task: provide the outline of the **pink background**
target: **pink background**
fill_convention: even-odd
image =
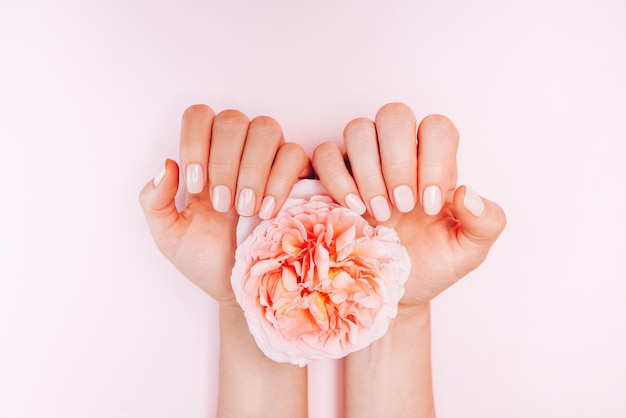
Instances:
[[[460,181],[504,206],[510,223],[483,267],[433,301],[434,380],[439,417],[626,417],[626,224],[624,195],[626,135],[626,4],[623,0],[387,2],[379,1],[242,1],[0,0],[0,189],[2,194],[0,248],[0,418],[208,417],[215,409],[217,340],[214,302],[185,280],[155,249],[137,203],[137,191],[154,175],[166,157],[177,157],[179,120],[185,106],[202,101],[219,110],[237,107],[251,116],[270,114],[280,122],[288,139],[302,143],[309,151],[322,140],[341,141],[342,127],[353,117],[370,116],[386,101],[405,101],[419,117],[440,112],[454,120],[463,136],[459,152]],[[312,391],[319,395],[334,372],[333,364],[321,364],[312,375]],[[333,417],[336,398],[312,406],[312,417]]]

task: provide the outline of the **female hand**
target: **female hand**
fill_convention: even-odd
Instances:
[[[180,159],[187,191],[183,210],[179,213],[174,202],[179,182],[178,165],[169,159],[154,180],[146,184],[140,194],[139,199],[155,242],[160,250],[184,275],[223,305],[237,306],[229,281],[236,245],[236,227],[239,216],[259,216],[266,219],[274,215],[283,204],[298,177],[309,165],[309,159],[302,147],[293,143],[285,143],[281,128],[275,120],[262,116],[249,121],[240,111],[226,110],[216,115],[210,107],[203,105],[193,105],[186,110],[182,118],[180,145]]]
[[[420,124],[416,134],[416,121],[412,110],[402,103],[392,103],[384,106],[379,110],[374,121],[364,118],[352,120],[344,129],[344,140],[350,167],[346,167],[343,156],[338,146],[332,143],[324,143],[317,147],[313,156],[313,166],[323,184],[336,201],[360,213],[367,211],[366,218],[374,225],[384,225],[395,229],[412,260],[412,267],[400,308],[412,307],[427,302],[481,264],[506,223],[504,212],[497,204],[481,197],[466,187],[456,187],[457,175],[456,157],[459,135],[453,123],[442,115],[427,116]]]

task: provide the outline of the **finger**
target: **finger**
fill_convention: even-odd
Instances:
[[[212,109],[205,105],[193,105],[186,109],[183,115],[181,125],[180,154],[181,164],[184,172],[183,176],[189,194],[197,194],[203,191],[207,177],[207,167],[209,152],[209,147],[211,136],[211,129],[214,113]]]
[[[453,201],[453,213],[455,217],[461,224],[458,236],[459,243],[468,256],[472,258],[474,263],[470,265],[470,269],[477,267],[485,258],[490,248],[503,230],[506,224],[506,217],[501,207],[495,203],[479,196],[476,192],[465,186],[461,186],[455,191]]]
[[[333,199],[343,205],[351,209],[361,215],[366,211],[366,207],[360,197],[356,183],[346,167],[343,156],[339,148],[336,144],[329,142],[318,145],[314,151],[312,165],[322,184],[330,194]]]
[[[240,163],[249,124],[248,118],[241,112],[234,110],[225,110],[216,115],[213,123],[209,162],[209,189],[211,193],[211,199],[214,209],[219,212],[228,212],[233,206],[233,198],[235,194]]]
[[[284,143],[278,150],[267,181],[262,202],[259,213],[260,219],[270,219],[281,208],[298,179],[300,174],[309,167],[309,159],[307,153],[300,145],[293,143]]]
[[[415,207],[417,191],[417,145],[415,116],[409,107],[401,103],[391,103],[384,106],[378,111],[375,121],[383,174],[388,193],[395,207],[399,212],[406,213],[412,211]]]
[[[452,122],[444,116],[438,115],[432,115],[425,118],[420,124],[418,131],[418,190],[425,213],[429,215],[437,215],[440,211],[448,193],[456,188],[457,167],[456,162],[456,156],[459,139],[458,131]]]
[[[344,137],[345,145],[352,171],[352,175],[356,182],[361,197],[371,213],[377,221],[383,222],[389,219],[391,215],[389,201],[381,167],[375,123],[363,117],[349,122],[344,131]]]
[[[260,207],[269,173],[278,148],[284,141],[282,130],[277,122],[270,117],[262,116],[254,119],[250,122],[238,173],[236,207],[238,213],[242,216],[252,216],[257,213]],[[296,176],[302,169],[301,167]]]
[[[169,258],[169,249],[165,235],[180,223],[180,216],[175,205],[175,198],[178,188],[178,165],[173,161],[168,159],[153,180],[145,185],[139,196],[139,201],[153,238],[160,250]]]

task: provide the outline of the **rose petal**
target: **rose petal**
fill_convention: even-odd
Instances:
[[[403,286],[410,270],[410,261],[395,232],[382,226],[372,227],[362,217],[334,203],[326,196],[312,196],[309,200],[290,197],[274,219],[263,221],[246,236],[238,231],[238,246],[231,281],[236,298],[243,309],[251,332],[262,351],[269,357],[277,361],[303,365],[314,359],[342,357],[366,346],[384,334],[389,326],[389,322],[397,313],[397,304],[404,292]]]

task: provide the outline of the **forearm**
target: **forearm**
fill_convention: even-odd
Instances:
[[[218,417],[286,417],[290,418],[307,417],[307,402],[306,369],[288,364],[274,362],[265,356],[258,348],[248,329],[243,312],[237,307],[220,307],[220,349]]]
[[[413,308],[411,312],[404,311],[393,321],[387,334],[367,348],[347,356],[345,363],[345,417],[408,417],[431,418],[435,416],[432,386],[432,375],[430,345],[430,308],[428,303],[419,307]]]

